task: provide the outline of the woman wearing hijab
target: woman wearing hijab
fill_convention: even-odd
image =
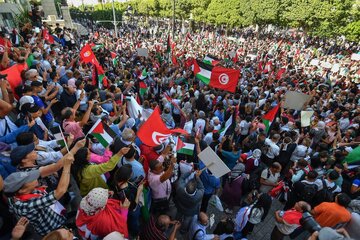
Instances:
[[[253,231],[255,225],[259,223],[265,219],[271,206],[272,200],[272,199],[268,194],[264,193],[262,193],[254,203],[248,206],[246,206],[240,209],[236,216],[235,221],[235,230],[238,235],[241,231],[241,237],[245,237]]]
[[[127,219],[128,209],[131,203],[126,199],[122,204],[120,200],[113,199],[109,199],[110,192],[106,189],[100,188],[95,188],[90,191],[88,195],[81,200],[79,209],[76,218],[76,225],[78,229],[80,236],[84,239],[101,239],[113,232],[116,231],[122,234],[127,238],[128,236],[127,223]]]

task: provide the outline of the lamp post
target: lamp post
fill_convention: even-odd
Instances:
[[[114,0],[112,0],[112,4],[113,16],[113,21],[115,33],[115,37],[118,37],[117,23],[116,18],[114,3]]]

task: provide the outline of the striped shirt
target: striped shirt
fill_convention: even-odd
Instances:
[[[167,238],[164,232],[157,228],[155,222],[156,221],[154,217],[152,215],[149,221],[144,227],[140,233],[139,238],[140,236],[140,240],[167,240]]]

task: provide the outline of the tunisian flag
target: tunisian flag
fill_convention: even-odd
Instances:
[[[47,41],[52,44],[54,43],[54,39],[52,35],[50,35],[47,29],[44,29],[43,32],[43,38]]]
[[[27,64],[25,63],[21,64],[16,64],[2,71],[0,71],[0,74],[7,74],[7,79],[13,91],[14,91],[15,88],[22,84],[22,79],[21,75],[22,71],[27,70]]]
[[[160,115],[160,111],[159,107],[156,107],[151,115],[143,125],[142,125],[137,133],[137,135],[144,144],[152,147],[157,146],[165,142],[171,135],[172,134],[176,133],[181,134],[189,134],[184,130],[179,128],[173,129],[168,129],[162,120]]]
[[[90,45],[86,44],[81,50],[80,53],[80,57],[81,61],[85,63],[89,63],[90,61],[92,64],[95,58],[95,56],[92,50]]]

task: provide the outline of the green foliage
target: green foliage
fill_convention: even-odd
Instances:
[[[360,19],[359,21],[353,22],[348,24],[347,26],[343,28],[342,32],[346,37],[348,40],[352,41],[359,42],[360,38]]]
[[[24,10],[23,9],[19,7],[19,9],[18,7],[19,13],[17,13],[13,12],[14,18],[14,22],[15,26],[19,28],[23,27],[26,23],[30,23],[32,22],[30,17],[28,11]]]
[[[268,24],[286,27],[291,27],[302,28],[306,33],[326,37],[330,37],[342,34],[348,39],[359,40],[360,18],[360,0],[175,0],[175,15],[178,20],[189,20],[191,14],[194,21],[199,22],[213,24],[218,26],[222,25],[228,27],[245,27],[253,25],[257,25],[261,28]],[[115,7],[120,14],[124,12],[129,4],[133,9],[139,15],[171,18],[173,14],[173,4],[174,0],[131,0],[124,3],[115,3]],[[93,15],[97,18],[108,19],[113,15],[107,10],[111,10],[111,3],[106,4],[99,4],[95,7]]]

